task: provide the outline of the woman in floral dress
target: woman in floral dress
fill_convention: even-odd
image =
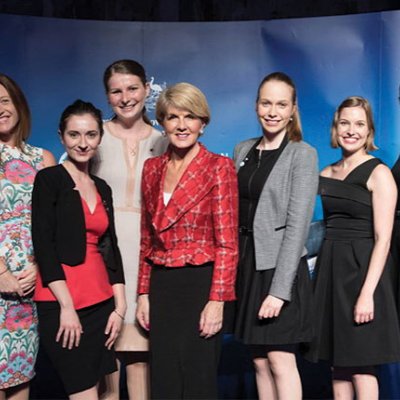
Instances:
[[[55,163],[54,157],[47,151],[25,143],[30,131],[30,112],[25,98],[21,90],[13,80],[4,74],[0,74],[0,399],[24,400],[29,398],[29,382],[34,375],[34,366],[38,347],[37,314],[32,298],[36,277],[36,266],[34,260],[30,234],[31,206],[31,193],[36,172],[40,169]]]

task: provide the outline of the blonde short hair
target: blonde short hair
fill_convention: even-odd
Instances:
[[[157,102],[155,115],[158,122],[162,125],[168,109],[169,107],[173,107],[186,110],[202,120],[203,124],[208,124],[210,121],[210,110],[205,96],[200,89],[193,85],[188,83],[182,82],[169,87],[162,92],[159,97]]]
[[[374,143],[375,126],[374,125],[372,109],[370,104],[367,99],[359,96],[351,96],[347,98],[340,104],[335,112],[331,128],[331,146],[334,148],[338,148],[339,146],[337,138],[337,125],[340,118],[340,114],[344,108],[357,107],[361,107],[365,111],[368,128],[369,130],[365,146],[366,151],[371,151],[379,149]]]

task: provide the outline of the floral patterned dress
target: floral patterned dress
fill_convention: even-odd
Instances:
[[[26,144],[23,151],[11,146],[0,144],[0,256],[2,261],[13,274],[17,275],[32,265],[34,261],[30,230],[31,224],[31,193],[36,172],[43,167],[43,153],[42,149]],[[21,297],[14,295],[0,294],[0,389],[6,389],[28,381],[34,376],[34,366],[38,349],[38,322],[36,308],[31,296]]]

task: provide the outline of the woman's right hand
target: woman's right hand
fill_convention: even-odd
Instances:
[[[7,272],[2,273],[0,277],[0,293],[9,294],[18,294],[19,296],[23,296],[23,289],[20,283],[16,277],[9,271],[5,271]],[[4,268],[6,268],[5,265]]]
[[[261,319],[271,318],[278,317],[285,302],[281,299],[271,295],[267,295],[267,296],[264,300],[261,306],[258,314],[258,318]]]
[[[141,327],[147,331],[151,330],[150,329],[149,312],[150,307],[148,294],[142,294],[138,296],[136,313],[136,317]]]
[[[360,324],[368,323],[373,321],[374,317],[374,302],[373,295],[366,295],[361,291],[354,308],[354,319],[355,323]]]
[[[70,307],[61,307],[60,316],[60,324],[59,329],[56,336],[56,342],[62,341],[62,347],[65,348],[71,349],[74,347],[78,347],[80,342],[81,336],[83,332],[81,324],[77,313],[74,308]]]

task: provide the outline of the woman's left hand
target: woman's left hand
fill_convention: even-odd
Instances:
[[[35,288],[37,272],[37,266],[33,263],[32,266],[28,268],[16,276],[20,284],[23,291],[23,295],[25,296],[33,292]]]
[[[366,323],[373,321],[374,317],[374,301],[372,295],[364,295],[361,293],[358,298],[356,304],[354,308],[354,320],[357,324],[361,324]]]
[[[222,326],[224,305],[224,301],[208,301],[201,314],[200,319],[199,328],[200,332],[200,336],[205,338],[209,338],[217,333],[221,330]]]
[[[109,336],[106,342],[105,341],[105,346],[110,350],[114,344],[122,328],[123,322],[122,314],[118,313],[114,310],[110,315],[108,321],[105,331],[105,334]]]

